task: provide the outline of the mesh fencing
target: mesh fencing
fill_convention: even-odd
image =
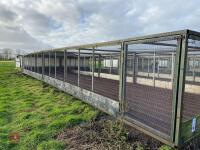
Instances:
[[[75,51],[70,50],[72,51],[67,51],[67,57],[66,55],[67,63],[67,77],[66,82],[70,83],[77,86],[78,84],[78,53],[79,52]]]
[[[127,65],[126,88],[126,106],[125,110],[127,115],[137,121],[143,124],[152,128],[168,135],[170,135],[171,129],[172,108],[173,84],[173,80],[175,57],[176,50],[177,44],[177,40],[171,41],[165,41],[161,44],[157,43],[133,44],[128,46],[127,59]],[[168,46],[169,44],[163,45],[166,43],[173,43],[173,46]]]
[[[81,50],[80,53],[80,78],[79,76],[80,87],[90,91],[92,91],[92,59],[93,55],[91,49],[90,51],[88,50]]]
[[[94,92],[95,92],[104,96],[110,98],[114,100],[118,100],[119,94],[119,66],[120,62],[119,59],[120,57],[119,52],[109,52],[101,54],[101,52],[97,52],[99,51],[95,52],[96,56],[95,64],[95,68],[94,87]],[[117,50],[116,48],[115,50]]]
[[[185,85],[184,97],[183,95],[182,117],[182,121],[184,122],[193,118],[200,114],[200,102],[199,98],[200,94],[200,41],[198,40],[189,39],[188,42],[188,49],[186,67]]]

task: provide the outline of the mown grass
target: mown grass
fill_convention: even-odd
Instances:
[[[0,61],[0,149],[5,150],[9,149],[18,150],[36,149],[41,150],[45,149],[50,150],[62,149],[67,146],[60,141],[55,140],[55,136],[65,128],[71,126],[84,122],[90,121],[95,118],[98,113],[98,111],[84,103],[71,96],[59,91],[52,87],[42,82],[27,76],[21,74],[19,70],[15,69],[15,65],[14,62],[4,62]],[[10,142],[9,135],[14,132],[18,132],[20,135],[20,141],[16,143]]]

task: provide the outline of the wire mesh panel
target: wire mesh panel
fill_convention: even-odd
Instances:
[[[102,52],[97,50],[95,51],[94,66],[94,72],[95,70],[94,77],[94,92],[102,95],[106,97],[110,98],[114,100],[118,100],[119,94],[119,66],[120,62],[119,59],[120,57],[118,48],[120,47],[116,46],[111,50],[104,50],[103,54]],[[118,50],[117,52],[115,51]]]
[[[28,70],[31,70],[31,57],[32,56],[28,55]]]
[[[64,52],[63,51],[59,52],[61,51],[57,51],[56,54],[55,58],[56,60],[56,69],[55,67],[56,75],[56,79],[63,80],[64,80]]]
[[[44,55],[43,59],[44,57],[44,75],[47,75],[48,77],[49,73],[49,54],[47,53],[42,54]]]
[[[126,115],[148,127],[170,136],[171,128],[172,109],[173,85],[173,80],[174,64],[175,60],[174,57],[176,50],[177,44],[177,40],[168,40],[170,41],[155,42],[151,42],[143,44],[133,44],[128,46],[126,65],[127,64],[126,89],[126,102],[125,109]],[[172,44],[174,46],[168,46]]]
[[[189,39],[188,43],[189,49],[188,47],[187,59],[186,68],[185,85],[185,89],[184,93],[183,102],[182,121],[185,122],[197,116],[198,115],[200,115],[200,98],[199,100],[200,94],[200,42],[199,40],[195,40]]]
[[[27,69],[29,69],[29,65],[28,61],[29,59],[28,54],[25,58],[25,69],[29,70]]]
[[[78,50],[67,50],[66,58],[67,60],[67,77],[66,82],[70,83],[77,86],[78,84]]]
[[[35,62],[35,58],[33,54],[31,54],[31,71],[34,71]]]
[[[27,69],[27,56],[24,56],[24,69]]]
[[[49,52],[49,62],[50,60],[49,65],[49,76],[51,77],[55,77],[55,52]]]
[[[43,74],[42,73],[42,55],[43,54],[39,53],[37,55],[37,73]]]
[[[187,141],[192,139],[198,135],[199,135],[200,131],[200,98],[199,100],[200,94],[200,76],[199,72],[200,68],[200,40],[200,36],[192,36],[191,39],[189,37],[188,43],[188,47],[186,53],[187,51],[185,62],[185,75],[183,80],[183,82],[185,78],[185,81],[183,85],[184,90],[183,95],[182,103],[181,107],[182,107],[181,115],[181,119],[180,138],[180,143],[182,144]]]
[[[32,71],[31,70],[31,55],[28,55],[28,70]]]
[[[93,58],[92,50],[80,50],[80,69],[79,82],[79,86],[84,89],[90,90],[91,92],[92,88],[92,56]]]
[[[34,54],[32,55],[33,59],[32,66],[32,71],[35,72],[36,72],[36,55]]]

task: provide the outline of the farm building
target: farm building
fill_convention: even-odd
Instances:
[[[22,67],[24,73],[47,83],[74,96],[115,117],[143,132],[163,142],[172,146],[180,146],[195,137],[200,133],[200,75],[200,33],[189,30],[180,30],[182,31],[170,32],[139,37],[77,46],[66,47],[40,51],[23,55]]]

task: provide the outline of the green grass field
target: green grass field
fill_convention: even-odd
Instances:
[[[52,87],[42,82],[22,74],[19,70],[15,69],[15,62],[2,62],[1,60],[0,65],[0,150],[14,149],[17,150],[45,149],[52,150],[62,149],[67,146],[60,141],[55,140],[55,136],[65,128],[69,126],[73,126],[82,122],[87,122],[92,120],[96,117],[99,112],[86,104],[64,93],[59,91]],[[13,133],[17,133],[21,136],[19,142],[10,140],[10,135]]]

